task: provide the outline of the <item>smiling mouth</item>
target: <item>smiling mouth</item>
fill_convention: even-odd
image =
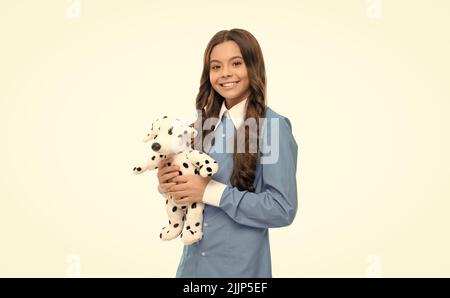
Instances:
[[[226,88],[231,88],[238,84],[240,81],[236,81],[236,82],[227,83],[223,84],[219,84],[221,87]]]

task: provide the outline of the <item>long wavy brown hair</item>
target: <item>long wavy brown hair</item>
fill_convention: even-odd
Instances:
[[[203,143],[205,136],[214,131],[214,127],[208,128],[204,128],[203,122],[210,117],[218,118],[222,104],[225,99],[212,88],[210,81],[210,56],[212,51],[215,46],[226,41],[232,41],[236,42],[240,49],[248,72],[250,94],[247,100],[247,108],[244,120],[248,118],[256,119],[257,129],[252,131],[247,125],[242,125],[235,133],[233,164],[233,171],[230,180],[232,186],[236,187],[240,190],[246,190],[254,192],[253,182],[254,184],[256,166],[259,156],[260,130],[259,126],[260,118],[264,118],[266,113],[266,77],[265,66],[262,51],[255,37],[249,32],[245,30],[236,28],[229,30],[223,30],[216,33],[209,42],[204,53],[204,61],[199,90],[196,100],[196,109],[202,113],[201,117],[197,118],[202,120],[194,123],[194,127],[200,132],[194,142],[197,149],[203,150]],[[237,135],[245,130],[245,148],[244,152],[237,152]],[[256,153],[252,153],[256,150],[248,150],[249,146],[249,137],[252,140],[257,140]]]

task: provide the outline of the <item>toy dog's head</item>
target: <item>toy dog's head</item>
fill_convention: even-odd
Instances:
[[[151,130],[142,141],[146,142],[150,142],[150,147],[155,153],[159,153],[163,155],[167,155],[176,154],[191,148],[191,138],[195,138],[197,131],[193,128],[178,118],[173,118],[166,116],[157,119],[152,123]]]

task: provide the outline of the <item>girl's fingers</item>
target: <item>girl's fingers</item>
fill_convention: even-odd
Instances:
[[[176,172],[172,172],[165,174],[160,177],[160,181],[164,183],[166,183],[166,181],[170,180],[170,179],[179,175],[178,171],[174,171]]]
[[[170,182],[168,183],[164,183],[160,184],[160,188],[165,192],[168,192],[171,187],[176,185],[176,183]]]
[[[173,165],[172,166],[168,166],[164,168],[163,168],[166,172],[177,171],[179,170],[179,166]]]
[[[160,169],[166,167],[166,164],[172,163],[173,161],[173,157],[171,157],[163,159],[158,162],[158,168]]]
[[[172,172],[177,172],[177,174],[179,170],[179,166],[167,166],[163,168],[158,172],[160,178],[167,173]]]
[[[166,162],[164,161],[166,160],[160,160],[157,165],[158,169],[160,170],[164,168]]]
[[[175,199],[175,202],[180,205],[182,205],[187,204],[191,202],[191,198],[188,196],[184,196],[186,197],[182,197],[178,199]]]
[[[176,185],[171,188],[171,192],[182,192],[187,190],[188,189],[188,185],[187,187],[186,183],[177,184],[175,183]]]
[[[181,199],[181,198],[186,197],[189,195],[189,191],[185,190],[187,191],[169,191],[168,194],[175,197],[177,201],[178,200]],[[178,204],[178,201],[177,202]]]

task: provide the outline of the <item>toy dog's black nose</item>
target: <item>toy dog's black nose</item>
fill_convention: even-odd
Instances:
[[[156,151],[160,150],[161,146],[159,143],[153,143],[152,147],[151,145],[152,150]]]

